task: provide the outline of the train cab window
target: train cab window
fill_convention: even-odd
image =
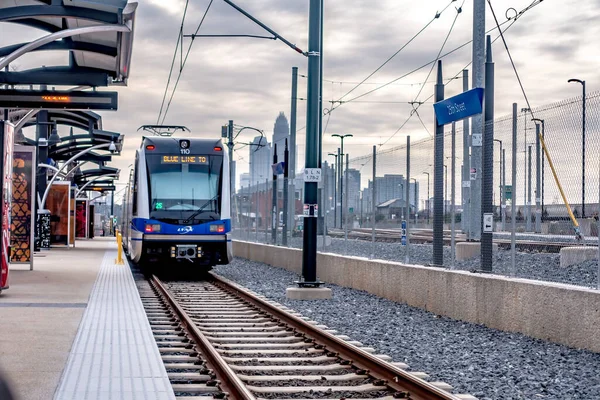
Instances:
[[[181,158],[156,154],[148,154],[147,158],[150,188],[150,217],[162,220],[175,220],[191,222],[196,219],[196,223],[220,219],[220,208],[222,161],[222,156],[188,156],[182,163]]]

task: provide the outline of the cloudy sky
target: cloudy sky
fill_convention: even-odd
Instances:
[[[219,137],[221,125],[231,118],[236,124],[263,129],[270,140],[276,116],[282,111],[289,117],[292,67],[298,66],[300,74],[306,74],[307,60],[278,41],[241,38],[200,38],[195,41],[164,123],[186,125],[195,137]],[[580,95],[582,86],[567,83],[568,78],[586,79],[589,93],[600,88],[597,71],[600,64],[597,39],[600,35],[600,2],[596,0],[547,0],[524,14],[506,34],[507,41],[533,107]],[[338,99],[371,73],[400,48],[448,4],[450,0],[430,0],[418,2],[403,0],[325,0],[324,45],[324,107],[329,107],[329,101]],[[156,124],[186,0],[139,0],[131,75],[128,88],[120,88],[119,112],[103,112],[104,129],[123,133],[126,138],[124,153],[112,165],[122,169],[121,182],[125,179],[141,136],[137,129],[141,124]],[[354,138],[346,142],[351,157],[368,154],[372,145],[387,142],[383,149],[403,143],[408,133],[415,140],[429,135],[419,120],[413,117],[402,130],[397,131],[411,111],[410,101],[425,101],[433,92],[434,71],[421,91],[421,84],[428,76],[431,68],[425,67],[372,94],[342,105],[330,114],[324,139],[324,152],[334,151],[338,144],[331,133],[352,133]],[[349,100],[384,83],[389,82],[435,59],[463,2],[459,0],[454,2],[421,34],[376,74],[344,99]],[[308,0],[234,0],[243,8],[302,49],[307,49]],[[213,0],[200,34],[266,34],[262,30],[221,0]],[[513,102],[523,105],[524,101],[502,43],[497,41],[494,48],[496,67],[496,115],[508,114]],[[464,44],[472,35],[472,0],[466,0],[442,53]],[[471,49],[469,45],[443,59],[445,78],[457,75],[471,60]],[[183,33],[194,32],[211,0],[190,0]],[[41,36],[41,32],[3,24],[0,46]],[[533,0],[493,0],[492,4],[500,22],[506,21],[506,8],[523,9]],[[299,161],[304,160],[305,101],[300,100],[298,110]],[[433,111],[430,102],[418,109],[428,130],[433,130]],[[248,147],[236,151],[239,172],[247,171]],[[22,69],[39,66],[37,55],[24,57],[16,65]],[[462,90],[462,82],[455,80],[447,85],[446,96],[454,95]],[[306,97],[306,78],[299,78],[299,97]],[[256,133],[246,130],[240,137],[240,142],[249,142]],[[486,27],[491,30],[495,25],[488,6]],[[67,59],[54,54],[54,60]],[[191,40],[185,39],[185,49]]]

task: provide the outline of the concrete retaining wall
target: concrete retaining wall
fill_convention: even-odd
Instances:
[[[376,261],[353,257],[318,253],[318,277],[326,282],[366,291],[375,295],[423,309],[439,315],[483,325],[500,330],[522,333],[529,336],[570,346],[600,352],[600,335],[597,330],[600,325],[600,292],[575,286],[478,274],[462,271],[451,271],[438,268],[408,265],[384,261]],[[234,241],[233,246],[235,256],[279,267],[300,274],[302,262],[301,250]]]

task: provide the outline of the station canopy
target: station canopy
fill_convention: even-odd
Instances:
[[[0,2],[0,22],[8,22],[42,30],[46,32],[44,36],[31,42],[18,43],[0,48],[0,57],[5,64],[17,59],[20,55],[34,51],[63,50],[69,52],[69,65],[48,66],[22,71],[0,71],[0,84],[23,85],[43,85],[84,86],[99,87],[111,85],[126,85],[129,76],[133,41],[134,26],[137,3],[130,3],[126,0],[9,0]],[[3,27],[3,34],[7,31]]]

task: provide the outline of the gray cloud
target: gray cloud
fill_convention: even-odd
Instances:
[[[194,136],[219,136],[221,124],[232,118],[236,123],[262,128],[270,139],[274,121],[280,110],[289,116],[291,76],[291,68],[297,65],[301,74],[306,74],[307,60],[278,41],[235,38],[200,38],[195,41],[165,122],[190,126]],[[600,28],[596,22],[600,12],[599,3],[570,0],[558,3],[544,2],[521,18],[505,35],[532,104],[539,105],[579,94],[580,88],[565,83],[571,75],[588,80],[588,91],[596,90],[599,84],[591,79],[597,75],[598,61],[594,41]],[[376,2],[349,0],[330,0],[325,3],[324,79],[358,83],[404,44],[447,4],[448,0],[434,0],[418,3],[401,0],[380,0]],[[182,2],[170,2],[179,5],[176,13],[165,9],[166,0],[139,2],[130,87],[116,89],[120,94],[120,110],[115,113],[102,113],[106,129],[126,134],[125,152],[113,165],[126,170],[143,135],[136,130],[140,125],[156,122],[181,21]],[[324,152],[334,151],[338,143],[329,137],[329,133],[348,132],[355,134],[354,143],[348,142],[348,150],[352,155],[369,154],[372,145],[387,140],[407,118],[411,109],[410,105],[383,102],[406,102],[414,99],[420,87],[407,84],[423,82],[430,68],[424,69],[384,89],[336,109],[330,117],[324,144]],[[348,98],[374,88],[370,83],[385,83],[434,59],[456,13],[452,6],[418,38],[377,74]],[[306,49],[308,6],[307,0],[236,0],[238,4],[301,48]],[[200,34],[266,34],[260,28],[220,0],[215,0]],[[508,113],[513,102],[524,102],[503,45],[498,41],[494,46],[497,79],[496,90],[497,116]],[[470,39],[472,24],[472,5],[468,1],[444,50],[450,50]],[[3,24],[0,46],[38,37],[39,31],[25,29],[12,24]],[[444,60],[444,75],[449,78],[459,72],[471,59],[471,44]],[[386,147],[403,144],[408,133],[415,140],[429,135],[414,116]],[[191,1],[184,32],[192,34],[208,4],[208,0]],[[23,69],[46,63],[64,63],[64,56],[48,53],[42,56],[29,55],[15,63]],[[325,106],[347,92],[354,85],[324,83]],[[429,130],[433,131],[433,111],[430,103],[422,106],[418,111]],[[450,96],[462,90],[461,81],[454,81],[447,86],[446,94]],[[298,128],[305,126],[305,101],[299,101]],[[304,130],[300,130],[298,140],[300,153],[297,159],[304,160]],[[428,83],[417,100],[424,100],[433,93],[433,83]],[[520,9],[530,4],[530,0],[512,0],[508,6]],[[306,78],[299,78],[299,97],[306,97]],[[247,131],[239,139],[249,142],[255,133]],[[248,159],[248,148],[240,150],[240,157]],[[488,12],[487,27],[493,28],[493,20]],[[503,19],[504,10],[496,6],[499,18]],[[242,172],[247,168],[242,161],[237,169]]]

